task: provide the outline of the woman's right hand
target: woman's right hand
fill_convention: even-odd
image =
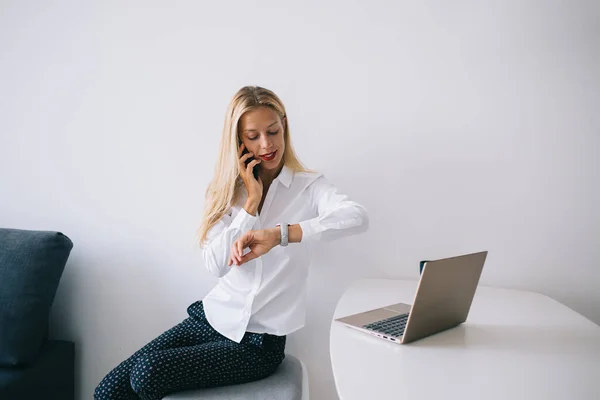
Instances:
[[[255,155],[251,152],[242,155],[245,145],[242,143],[238,149],[240,175],[247,189],[248,195],[247,205],[251,205],[251,208],[257,210],[263,195],[263,184],[261,178],[255,179],[253,173],[253,167],[262,161],[259,159],[253,159],[246,167],[245,161]],[[254,215],[257,211],[251,210],[250,214]]]

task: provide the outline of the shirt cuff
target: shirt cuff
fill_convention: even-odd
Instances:
[[[313,242],[311,241],[316,241],[320,240],[322,228],[317,218],[306,220],[299,222],[299,224],[302,230],[302,241]]]
[[[254,227],[254,225],[258,217],[250,215],[243,207],[236,216],[232,222],[230,226],[234,228],[239,228],[242,234],[247,232]]]

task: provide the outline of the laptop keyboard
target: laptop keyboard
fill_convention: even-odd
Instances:
[[[406,324],[409,314],[407,313],[382,320],[369,324],[363,325],[363,328],[371,330],[389,335],[398,337],[403,335]]]

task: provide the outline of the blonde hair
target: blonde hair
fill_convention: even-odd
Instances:
[[[247,112],[260,107],[268,107],[277,113],[282,121],[286,116],[286,111],[284,105],[275,93],[267,89],[257,86],[244,86],[234,95],[227,109],[221,140],[219,153],[215,168],[214,175],[205,193],[205,206],[201,225],[197,232],[197,243],[202,246],[212,226],[219,221],[238,200],[244,186],[243,180],[241,179],[238,161],[239,135],[238,131],[240,118]],[[291,144],[289,125],[289,121],[286,117],[283,131],[285,147],[283,157],[284,163],[287,167],[296,172],[312,172],[303,165],[298,158]]]

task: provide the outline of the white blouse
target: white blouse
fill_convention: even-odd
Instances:
[[[267,333],[275,335],[287,335],[303,327],[305,320],[306,284],[310,262],[309,246],[312,241],[328,241],[364,232],[368,229],[369,221],[365,208],[342,193],[320,173],[294,172],[285,165],[269,188],[261,212],[254,216],[247,213],[243,207],[247,198],[247,193],[207,232],[207,242],[200,248],[206,268],[214,275],[220,278],[217,284],[203,300],[206,317],[212,327],[226,337],[239,343],[245,332]],[[234,264],[228,266],[233,243],[247,231],[273,228],[279,223],[300,224],[302,231],[302,241],[284,247],[277,245],[264,255],[239,266]]]

